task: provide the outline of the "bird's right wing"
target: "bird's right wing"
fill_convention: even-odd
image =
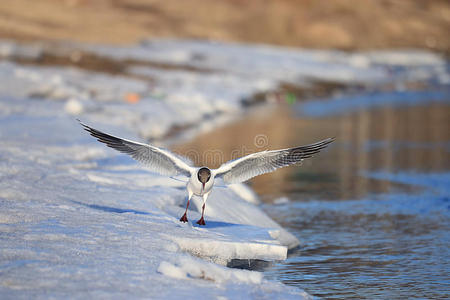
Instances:
[[[129,155],[134,159],[142,163],[152,171],[164,175],[171,176],[180,175],[191,176],[191,173],[196,169],[189,165],[179,157],[167,150],[153,146],[132,141],[113,136],[102,132],[87,125],[78,120],[85,130],[89,132],[91,136],[95,137],[99,141],[116,150]]]
[[[225,163],[213,171],[216,177],[222,178],[225,182],[230,184],[243,182],[251,178],[262,174],[271,172],[279,168],[301,162],[303,159],[308,158],[317,153],[334,141],[334,138],[329,138],[313,144],[297,147],[277,150],[257,152]]]

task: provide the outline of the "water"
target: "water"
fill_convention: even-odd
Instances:
[[[232,124],[202,135],[190,142],[174,148],[180,153],[190,156],[197,164],[215,166],[228,159],[260,150],[281,148],[309,143],[335,135],[337,139],[334,145],[299,167],[286,168],[253,179],[250,183],[263,200],[265,211],[274,219],[297,236],[303,244],[291,253],[286,261],[275,263],[264,269],[267,278],[281,281],[289,285],[298,286],[314,296],[333,299],[366,298],[396,299],[419,298],[449,299],[450,295],[450,167],[449,161],[450,141],[450,97],[447,89],[438,98],[434,100],[435,92],[404,92],[406,100],[414,98],[421,101],[394,103],[388,100],[393,94],[377,94],[382,100],[379,105],[364,105],[350,112],[342,108],[322,114],[309,114],[307,107],[316,106],[313,111],[320,111],[321,102],[264,107]],[[394,97],[402,98],[401,92]]]

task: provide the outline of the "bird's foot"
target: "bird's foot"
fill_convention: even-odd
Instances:
[[[180,219],[181,222],[188,222],[187,216],[185,212],[184,214]]]
[[[197,222],[197,224],[202,225],[206,225],[205,221],[204,220],[203,215]]]

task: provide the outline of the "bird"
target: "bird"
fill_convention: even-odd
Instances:
[[[302,146],[295,147],[277,150],[267,150],[250,154],[224,163],[218,169],[211,169],[205,166],[199,167],[193,166],[180,156],[164,148],[125,139],[108,134],[89,126],[78,120],[82,127],[92,136],[109,147],[129,155],[134,159],[144,165],[151,171],[163,175],[170,176],[183,175],[189,178],[186,186],[187,192],[187,200],[185,212],[180,219],[181,222],[188,222],[187,213],[191,198],[195,195],[203,198],[202,212],[201,217],[196,223],[200,225],[206,225],[204,218],[205,206],[208,198],[214,186],[215,179],[221,178],[225,184],[232,184],[244,182],[256,176],[275,171],[276,169],[296,164],[307,158],[311,157],[325,148],[336,139],[334,137],[325,139],[318,142]]]

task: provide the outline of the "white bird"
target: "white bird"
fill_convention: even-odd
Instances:
[[[88,132],[99,141],[114,149],[127,154],[139,162],[142,163],[152,171],[160,174],[169,176],[182,175],[189,177],[187,188],[188,195],[186,209],[184,214],[180,219],[181,222],[187,222],[187,212],[190,200],[194,194],[203,197],[202,214],[201,218],[196,223],[200,225],[205,225],[204,216],[205,204],[212,190],[215,178],[222,178],[226,184],[240,183],[262,174],[271,172],[279,168],[295,164],[301,162],[303,159],[311,157],[334,141],[334,138],[330,138],[308,145],[278,150],[263,151],[255,153],[233,160],[226,162],[216,169],[210,169],[206,167],[195,167],[190,165],[180,157],[168,150],[150,145],[132,141],[113,136],[92,128],[78,120],[84,128]]]

